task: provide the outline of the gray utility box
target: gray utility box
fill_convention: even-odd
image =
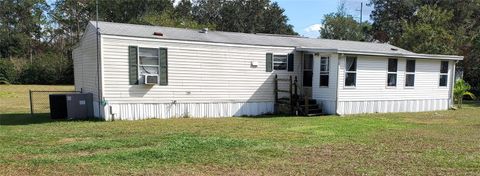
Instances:
[[[93,117],[93,95],[90,93],[78,93],[76,94],[52,94],[49,96],[50,104],[50,115],[52,119],[88,119],[89,117]]]

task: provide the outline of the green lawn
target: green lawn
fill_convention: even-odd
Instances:
[[[312,117],[284,117],[156,120],[103,122],[95,121],[54,121],[45,116],[33,117],[24,114],[26,105],[2,97],[0,111],[0,175],[42,175],[46,174],[71,175],[89,175],[93,174],[108,175],[116,174],[141,175],[222,175],[226,174],[239,175],[429,175],[480,175],[480,103],[470,103],[460,110],[420,113],[377,114],[345,117],[332,116]],[[3,96],[5,89],[0,86]],[[23,107],[12,106],[16,104]]]

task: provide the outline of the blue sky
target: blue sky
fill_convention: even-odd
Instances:
[[[324,15],[329,13],[336,12],[338,6],[340,2],[345,2],[345,5],[349,14],[359,19],[360,13],[359,11],[361,2],[365,3],[364,4],[363,11],[363,20],[370,20],[369,16],[373,8],[365,5],[370,1],[368,0],[271,0],[277,2],[278,2],[281,7],[285,9],[285,13],[289,19],[288,23],[293,25],[296,32],[306,37],[310,37],[315,38],[319,36],[319,32],[318,31],[321,26],[322,20]]]

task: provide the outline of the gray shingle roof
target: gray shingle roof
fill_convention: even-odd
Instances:
[[[199,30],[167,27],[129,24],[98,21],[100,34],[153,38],[158,38],[176,40],[198,41],[205,42],[225,43],[236,44],[260,45],[267,46],[287,46],[299,48],[309,48],[342,51],[355,51],[367,53],[381,53],[389,55],[415,55],[415,53],[403,49],[389,44],[383,43],[362,42],[337,40],[304,38],[296,36],[273,35],[267,34],[256,34],[229,32],[213,31],[208,31],[208,33],[200,33]],[[155,32],[161,32],[164,36],[156,36],[152,34]],[[92,21],[89,23],[95,27],[96,22]]]

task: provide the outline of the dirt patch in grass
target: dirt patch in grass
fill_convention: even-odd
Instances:
[[[76,138],[69,137],[65,138],[62,138],[56,142],[60,145],[68,144],[73,143],[74,143],[82,141],[90,140],[92,138]]]

